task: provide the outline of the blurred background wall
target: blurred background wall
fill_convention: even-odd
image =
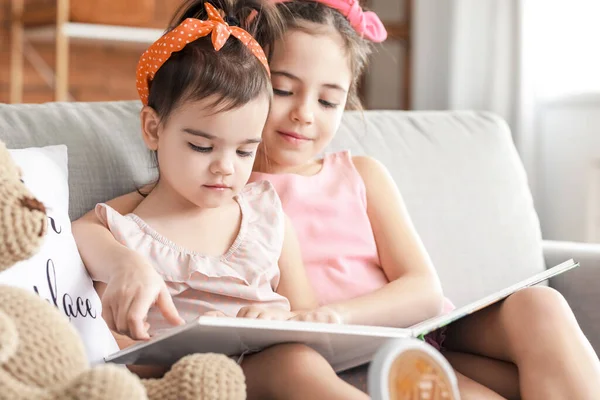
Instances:
[[[367,5],[381,16],[390,34],[389,40],[377,47],[361,87],[367,109],[448,110],[470,110],[491,111],[503,117],[510,126],[515,144],[525,166],[545,238],[552,239],[600,242],[600,72],[600,23],[600,0],[368,0]],[[69,0],[22,0],[0,0],[0,102],[44,102],[56,100],[80,101],[128,100],[137,98],[133,77],[138,58],[150,41],[160,35],[180,0]],[[54,88],[55,69],[66,87],[57,98]],[[58,59],[56,33],[57,21],[72,38],[59,37]],[[24,53],[22,65],[11,57],[11,49]],[[21,9],[26,29],[21,40],[18,28]],[[12,82],[22,82],[22,91],[10,92]],[[90,40],[93,35],[105,37],[101,40]]]

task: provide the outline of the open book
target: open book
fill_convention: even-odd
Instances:
[[[500,301],[518,290],[540,283],[552,277],[579,266],[575,261],[569,260],[565,262],[476,301],[456,309],[450,313],[433,318],[405,329],[369,326],[346,325],[289,321],[272,321],[235,318],[211,317],[201,317],[184,325],[172,329],[162,335],[120,351],[109,356],[105,361],[124,364],[156,364],[171,365],[184,356],[193,353],[213,352],[233,356],[255,352],[270,346],[283,343],[299,342],[310,346],[323,355],[338,372],[369,362],[380,346],[390,339],[405,338],[419,338],[457,320]]]

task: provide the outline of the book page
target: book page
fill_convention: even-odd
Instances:
[[[185,325],[171,329],[161,336],[120,351],[106,358],[105,361],[123,364],[154,364],[171,365],[187,354],[213,352],[233,356],[255,352],[277,344],[290,343],[303,343],[319,352],[338,372],[369,362],[377,350],[390,339],[409,338],[412,331],[386,327],[349,325],[291,321],[273,321],[237,318],[201,317]]]
[[[456,309],[447,314],[430,319],[410,327],[416,337],[422,336],[451,323],[468,315],[476,312],[507,297],[517,291],[521,289],[535,285],[547,280],[552,277],[560,274],[576,267],[580,265],[571,259],[551,268],[541,272],[501,290],[476,301]]]

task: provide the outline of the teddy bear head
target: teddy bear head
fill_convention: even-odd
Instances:
[[[47,229],[47,220],[44,205],[33,196],[22,182],[19,169],[13,161],[5,145],[0,141],[0,272],[19,261],[30,258],[37,251],[43,240]]]
[[[76,399],[99,400],[109,399],[122,400],[147,400],[145,389],[139,380],[124,368],[108,365],[90,368],[83,345],[75,329],[55,307],[32,292],[21,288],[0,285],[0,399],[27,400],[37,399],[41,400]],[[35,254],[44,239],[47,227],[46,207],[30,193],[21,180],[19,171],[4,144],[0,141],[0,271],[29,258]]]

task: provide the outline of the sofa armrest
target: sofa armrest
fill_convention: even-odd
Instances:
[[[544,241],[543,247],[546,264],[549,268],[571,258],[580,263],[580,267],[550,279],[550,286],[561,292],[568,302],[572,309],[582,329],[598,354],[600,353],[600,244],[552,241]]]

